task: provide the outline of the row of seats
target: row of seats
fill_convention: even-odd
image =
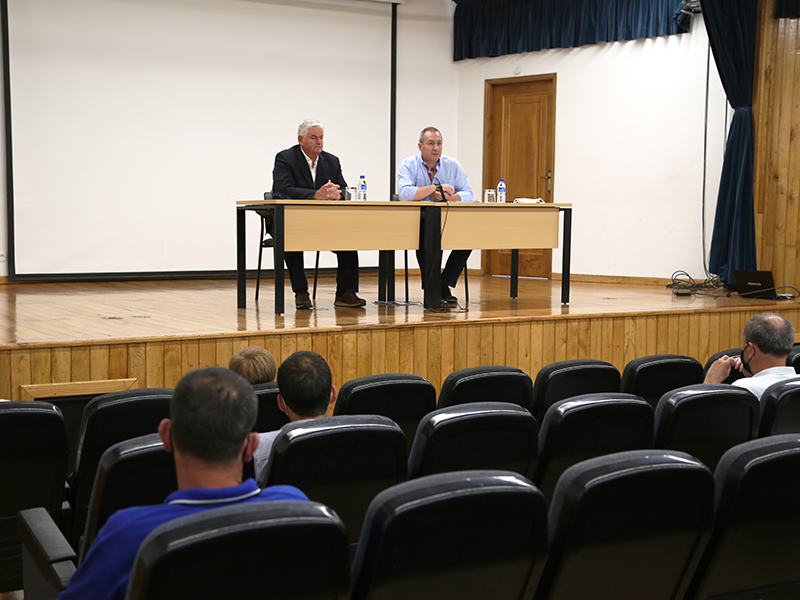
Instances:
[[[339,516],[322,503],[268,502],[211,510],[167,523],[150,534],[139,550],[127,595],[128,599],[249,597],[372,600],[430,599],[441,600],[547,600],[581,598],[625,600],[786,599],[800,595],[800,512],[800,435],[792,434],[754,440],[737,445],[724,454],[714,474],[703,464],[686,453],[660,450],[639,450],[617,453],[580,462],[563,472],[549,504],[540,490],[520,474],[504,471],[462,471],[428,476],[391,486],[374,497],[366,513],[352,564],[347,530]],[[42,597],[29,592],[26,570],[26,599],[37,600]],[[38,510],[24,512],[25,521]],[[26,544],[34,532],[25,531]]]
[[[427,415],[426,427],[433,430],[435,424],[450,432],[451,445],[461,444],[454,432],[461,428],[460,436],[469,437],[471,409],[451,414],[433,414],[436,406],[463,405],[478,399],[507,399],[527,408],[559,401],[559,396],[572,394],[614,379],[615,367],[601,361],[578,360],[556,363],[541,370],[534,385],[523,371],[508,367],[479,367],[456,372],[445,380],[437,405],[435,388],[421,376],[390,374],[357,379],[342,385],[334,414],[383,414],[398,423],[405,434],[410,477],[459,468],[447,464],[437,465],[432,451],[423,452],[431,435],[421,437],[416,453],[412,448],[420,419]],[[54,491],[49,499],[41,501],[58,522],[73,547],[80,550],[82,538],[87,534],[87,520],[94,477],[103,452],[118,441],[155,431],[160,420],[168,415],[171,389],[157,388],[107,394],[89,403],[84,414],[76,464],[60,503],[59,499],[63,484],[64,463],[57,460],[51,468],[61,472],[61,476],[42,478]],[[509,468],[533,479],[549,495],[556,480],[546,473],[561,473],[558,469],[543,470],[554,435],[546,435],[555,417],[564,420],[558,410],[553,418],[545,420],[542,414],[542,435],[536,440],[536,424],[526,424],[517,435],[507,437],[503,445],[483,445],[499,455],[513,443],[518,447],[541,448],[542,459],[504,461],[498,456],[473,456],[467,466]],[[789,384],[775,395],[775,402],[762,402],[761,435],[798,430],[800,384]],[[585,412],[585,434],[563,436],[568,451],[576,458],[651,445],[645,442],[609,444],[600,451],[581,452],[575,440],[585,441],[584,446],[592,446],[612,425],[597,427],[591,413]],[[259,415],[255,430],[262,431],[279,428],[289,420],[276,408],[277,384],[256,385],[260,402]],[[11,424],[8,429],[16,433],[3,436],[10,448],[24,449],[30,455],[15,463],[31,465],[48,452],[63,456],[64,434],[47,435],[40,454],[30,453],[27,444],[16,437],[25,429]],[[633,361],[626,369],[633,381],[654,365],[691,363],[692,359],[662,355]],[[690,444],[671,446],[669,440],[657,434],[656,447],[679,447],[701,458],[712,468],[722,451],[743,438],[735,436],[720,441],[716,456],[707,455]],[[3,503],[5,509],[0,517],[0,528],[13,529],[13,517],[17,509],[31,506],[32,497],[42,498],[35,485],[28,497]],[[0,570],[0,590],[17,589],[19,568],[16,559],[9,568]],[[675,412],[672,402],[656,413],[656,424],[676,420],[665,416]],[[586,410],[587,402],[571,405],[572,427],[580,421],[576,415]],[[159,502],[164,497],[155,492],[149,497],[139,494],[137,504]],[[524,421],[525,417],[505,407],[502,418]],[[26,466],[17,471],[27,478],[31,472],[47,472],[38,466]],[[17,543],[14,535],[1,535],[0,544],[13,546]],[[53,407],[39,402],[41,408],[57,421]],[[618,405],[630,405],[633,398],[618,398]],[[698,433],[709,434],[701,419]],[[741,422],[747,418],[745,407],[737,418]],[[1,403],[7,410],[20,403]],[[629,439],[623,436],[606,435],[608,439]],[[663,434],[676,439],[674,432]]]
[[[649,423],[652,418],[636,399],[618,393],[559,405],[550,418],[542,418],[542,430],[537,440],[537,425],[527,411],[494,410],[495,433],[516,423],[514,435],[500,433],[503,443],[484,443],[474,457],[462,453],[468,467],[509,468],[533,479],[549,497],[563,462],[566,466],[586,457],[621,450],[650,447],[654,435],[656,447],[682,449],[704,461],[711,469],[727,447],[755,436],[752,432],[754,424],[760,428],[759,435],[800,431],[800,382],[790,381],[775,387],[762,404],[760,421],[757,404],[742,390],[725,386],[718,390],[704,386],[672,395],[656,406],[654,429]],[[90,402],[84,414],[76,467],[61,499],[65,471],[64,450],[66,444],[63,432],[34,436],[46,440],[38,446],[40,452],[31,454],[22,420],[36,418],[32,412],[18,417],[19,423],[3,425],[8,449],[4,457],[22,449],[26,455],[17,461],[17,473],[27,481],[31,472],[44,473],[35,486],[24,486],[30,493],[5,503],[0,526],[13,529],[13,515],[37,498],[52,513],[73,547],[79,550],[86,528],[94,476],[103,452],[117,441],[155,431],[160,420],[168,415],[171,389],[157,388],[107,394]],[[435,388],[422,377],[403,374],[388,374],[357,379],[343,384],[334,414],[384,414],[399,424],[404,434],[411,478],[464,467],[448,463],[448,453],[435,448],[458,447],[484,425],[473,424],[481,411],[473,408],[444,413],[432,410],[436,405]],[[460,371],[447,378],[439,399],[439,405],[468,406],[472,400],[495,397],[491,390],[501,389],[500,398],[528,398],[533,387],[552,392],[548,400],[567,392],[559,382],[572,382],[573,389],[582,371],[606,373],[612,366],[600,361],[566,361],[542,369],[534,386],[526,386],[527,374],[509,367],[481,367]],[[277,384],[257,386],[260,408],[256,430],[278,429],[289,420],[276,408]],[[50,423],[42,428],[64,427],[52,406],[42,403],[0,403],[8,414],[14,406],[37,407],[37,413],[47,413]],[[0,573],[0,589],[16,589],[17,574],[6,582],[3,572],[19,573],[14,565]],[[62,457],[47,468],[61,474],[50,478],[40,463],[45,455]],[[413,450],[417,427],[424,418],[424,433]],[[51,495],[42,501],[39,484],[50,486]],[[160,502],[163,497],[153,494],[136,503]],[[3,544],[15,545],[14,535],[2,536]]]
[[[432,474],[467,469],[500,469],[513,471],[533,481],[549,500],[562,473],[570,466],[591,457],[633,449],[660,448],[688,451],[713,469],[722,453],[731,446],[755,437],[759,403],[747,390],[723,385],[700,385],[679,389],[663,398],[655,415],[649,404],[634,395],[619,393],[590,394],[560,401],[549,408],[540,431],[531,412],[515,404],[491,402],[460,404],[432,411],[421,420],[408,455],[405,433],[390,418],[372,415],[341,415],[325,419],[301,421],[285,426],[275,441],[263,485],[290,484],[304,490],[309,497],[335,509],[355,539],[370,501],[381,491],[400,482]],[[65,536],[80,561],[98,531],[113,512],[126,506],[157,503],[177,488],[172,455],[164,451],[157,433],[116,443],[101,457],[84,513],[74,509],[72,523],[84,524],[74,537]],[[104,424],[103,435],[113,435],[109,415],[117,412],[128,423],[138,402],[148,411],[152,398],[147,394],[138,394],[126,402],[116,396],[88,409],[88,423],[99,417]],[[7,403],[4,409],[9,414],[58,414],[52,406],[45,413],[46,403]],[[13,430],[21,437],[32,436],[33,419],[28,419],[29,433],[19,418]],[[55,517],[59,478],[50,483],[55,502],[43,503]],[[37,505],[28,492],[24,503],[15,502],[17,509]],[[21,471],[19,480],[28,479],[30,471]]]

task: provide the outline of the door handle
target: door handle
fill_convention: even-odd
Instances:
[[[542,176],[541,179],[546,179],[548,182],[548,193],[552,191],[551,187],[552,175],[552,170],[549,170],[547,175],[546,176]]]

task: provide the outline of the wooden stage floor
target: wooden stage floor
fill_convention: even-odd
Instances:
[[[779,302],[710,295],[677,298],[664,286],[572,282],[569,306],[560,304],[560,281],[520,279],[518,299],[509,299],[509,278],[471,275],[469,309],[442,313],[423,310],[418,276],[410,278],[410,305],[377,305],[377,277],[363,274],[359,294],[369,302],[364,309],[333,308],[335,282],[330,277],[321,279],[314,311],[296,311],[291,303],[286,315],[274,315],[272,283],[262,283],[260,302],[254,302],[255,282],[248,279],[248,309],[236,309],[236,280],[146,281],[138,282],[9,284],[0,286],[5,301],[0,305],[0,398],[20,399],[20,386],[127,378],[135,378],[135,387],[172,386],[185,371],[201,366],[226,365],[230,355],[251,343],[267,347],[279,360],[298,349],[317,350],[330,361],[337,386],[350,378],[378,372],[411,372],[427,376],[437,387],[451,370],[482,364],[508,364],[525,369],[533,378],[541,366],[569,358],[600,358],[622,368],[630,358],[664,352],[687,354],[704,361],[713,352],[738,345],[741,326],[753,314],[767,310],[779,311],[798,325],[798,304],[794,301]],[[398,299],[405,297],[402,277],[396,279]],[[463,286],[453,291],[463,302]],[[287,285],[286,300],[294,299]]]

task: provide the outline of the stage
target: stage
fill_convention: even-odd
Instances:
[[[404,372],[426,376],[437,388],[451,371],[477,365],[500,364],[522,367],[533,379],[541,366],[574,357],[604,359],[621,369],[632,358],[659,353],[686,354],[704,362],[711,353],[740,345],[739,336],[742,326],[751,315],[768,310],[780,312],[798,326],[798,302],[745,299],[726,296],[724,290],[703,296],[677,297],[663,284],[587,283],[573,276],[569,306],[560,304],[561,282],[520,278],[518,299],[509,299],[509,278],[470,274],[470,303],[464,303],[463,283],[453,291],[464,306],[446,313],[423,310],[419,277],[410,277],[410,305],[378,305],[376,275],[362,274],[360,295],[368,301],[365,309],[333,308],[335,281],[329,276],[321,279],[314,310],[296,311],[290,301],[286,315],[274,315],[272,282],[263,278],[259,303],[254,302],[255,279],[247,280],[248,309],[236,309],[236,279],[91,283],[11,283],[0,286],[5,301],[0,308],[0,398],[17,399],[79,393],[80,388],[52,384],[125,380],[129,387],[173,387],[182,374],[196,367],[227,365],[230,356],[247,345],[264,345],[279,361],[300,348],[319,352],[330,362],[336,386],[352,378],[375,373]],[[397,299],[405,300],[402,271],[396,278]],[[294,298],[286,286],[287,300]]]

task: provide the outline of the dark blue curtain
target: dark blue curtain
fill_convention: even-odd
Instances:
[[[454,0],[457,4],[454,17],[454,60],[529,52],[550,48],[565,48],[597,43],[653,37],[688,31],[689,24],[685,16],[677,21],[684,0]]]
[[[757,268],[757,258],[754,213],[753,173],[754,165],[754,128],[752,114],[753,79],[756,38],[757,0],[700,0],[713,54],[726,94],[734,112],[726,148],[717,203],[709,261],[709,270],[719,276],[722,282],[729,286],[735,285],[734,270],[751,270]]]

